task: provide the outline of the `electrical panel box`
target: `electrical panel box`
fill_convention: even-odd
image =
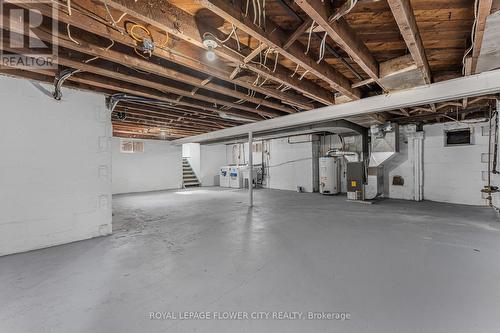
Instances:
[[[364,162],[348,162],[347,165],[347,172],[346,176],[347,180],[347,195],[349,200],[364,200],[364,191],[365,175],[365,171]]]
[[[340,191],[340,186],[339,163],[339,157],[334,157],[329,156],[325,157],[319,157],[319,190],[321,194],[329,195],[332,194],[338,194]]]

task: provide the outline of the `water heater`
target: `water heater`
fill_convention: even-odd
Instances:
[[[340,191],[339,158],[337,157],[325,156],[327,157],[319,157],[319,189],[320,193],[325,195],[338,194]]]

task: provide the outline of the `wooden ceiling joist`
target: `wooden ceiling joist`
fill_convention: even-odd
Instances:
[[[495,7],[492,0],[466,1],[462,0],[438,1],[396,0],[381,1],[359,0],[353,9],[351,1],[313,0],[289,0],[249,1],[249,15],[244,14],[246,0],[156,0],[152,1],[120,0],[57,0],[49,4],[37,1],[12,2],[8,6],[39,10],[44,16],[42,25],[35,28],[9,21],[3,12],[3,43],[0,47],[5,54],[36,54],[40,50],[14,49],[9,44],[9,33],[17,26],[28,42],[27,31],[31,30],[46,43],[52,44],[56,36],[59,55],[58,69],[29,68],[25,70],[0,68],[1,72],[47,83],[45,92],[50,99],[55,79],[65,69],[77,70],[62,86],[90,91],[108,96],[124,94],[138,98],[121,100],[112,112],[113,135],[128,137],[166,139],[180,138],[308,110],[335,103],[336,117],[343,110],[340,104],[381,93],[380,86],[389,101],[403,89],[475,74],[485,29],[486,18]],[[443,121],[442,113],[458,107],[462,112],[477,106],[476,100],[457,94],[460,99],[438,104],[422,95],[421,104],[395,105],[393,109],[373,114],[373,106],[365,115],[348,117],[352,121],[364,126],[387,121]],[[142,57],[136,53],[141,44],[130,35],[130,24],[142,25],[155,46],[152,56]],[[209,61],[203,41],[210,34],[218,40],[215,60]],[[60,29],[55,36],[50,27],[55,19]],[[318,61],[317,50],[326,50],[323,61]],[[362,99],[348,104],[357,108],[364,103]],[[481,112],[467,113],[467,118],[478,116]],[[291,117],[300,119],[304,115],[300,113]],[[467,91],[477,87],[476,80]],[[315,28],[308,34],[314,20]]]
[[[191,115],[189,117],[176,115],[171,112],[166,113],[164,112],[158,112],[150,110],[148,107],[140,108],[126,106],[122,105],[118,105],[114,110],[118,112],[123,112],[127,114],[131,114],[135,116],[142,116],[165,121],[173,121],[182,122],[184,121],[188,123],[195,124],[199,124],[209,126],[222,128],[223,127],[228,127],[234,125],[234,124],[223,122],[222,121],[218,122],[211,120],[202,119],[198,117]]]
[[[283,45],[282,49],[286,50],[287,49],[296,41],[310,28],[312,24],[312,20],[309,18],[304,21],[292,34],[286,41]]]
[[[288,59],[315,76],[328,83],[331,87],[352,99],[358,99],[362,96],[360,91],[352,88],[348,79],[342,74],[325,62],[317,62],[317,60],[304,53],[304,47],[297,41],[293,43],[286,49],[283,48],[288,39],[287,33],[277,26],[269,19],[266,20],[266,31],[253,23],[253,21],[229,2],[224,0],[200,0],[201,4],[225,20],[261,42],[268,45]],[[308,95],[316,96],[309,92]],[[333,100],[328,104],[334,104]]]
[[[161,3],[161,10],[158,8],[153,8],[142,2],[137,2],[133,0],[102,0],[103,3],[120,11],[128,14],[169,33],[198,47],[204,48],[202,34],[208,32],[223,39],[226,36],[216,29],[211,28],[204,25],[197,21],[193,16],[166,2]],[[245,56],[236,52],[236,48],[229,49],[225,47],[219,47],[213,50],[218,56],[229,61],[248,69],[265,79],[285,85],[301,93],[314,98],[318,101],[324,104],[334,104],[334,99],[333,94],[313,82],[306,80],[300,80],[295,77],[291,77],[290,71],[279,64],[275,71],[253,63],[244,63]],[[287,101],[293,103],[293,99]],[[265,43],[271,46],[270,43]]]
[[[412,7],[409,0],[387,0],[402,36],[414,61],[421,72],[424,80],[426,84],[430,84],[432,81],[431,73],[429,65],[423,44]]]
[[[321,27],[323,28],[336,44],[340,46],[365,72],[371,78],[378,82],[379,74],[378,63],[364,43],[356,34],[344,19],[340,18],[334,21],[329,21],[332,14],[327,2],[320,0],[295,0],[295,2],[305,13]]]
[[[249,80],[242,78],[235,80],[229,80],[230,70],[226,68],[218,62],[213,68],[204,63],[199,51],[192,48],[187,48],[185,44],[177,43],[174,45],[169,45],[164,49],[160,48],[156,48],[155,55],[162,59],[193,69],[210,76],[236,84],[244,88],[257,91],[262,94],[267,95],[280,100],[283,99],[292,101],[299,108],[307,110],[313,107],[306,103],[304,99],[300,100],[278,90],[255,86],[253,84],[253,80]],[[103,37],[118,43],[131,47],[136,47],[136,42],[127,35],[105,24],[95,20],[74,10],[70,17],[65,10],[59,10],[57,19],[61,22]],[[249,96],[236,90],[232,90],[212,82],[205,83],[196,77],[177,71],[169,70],[179,81],[188,83],[196,86],[203,85],[205,89],[224,94],[230,94],[253,103],[258,104],[279,110],[288,113],[296,112],[293,109],[272,101],[261,98]],[[23,2],[16,5],[24,8],[38,10],[44,15],[48,17],[52,14],[52,8],[42,3]],[[83,0],[73,0],[73,6],[77,5],[92,13],[104,15],[102,6],[99,6],[89,1]],[[129,57],[126,59],[132,61],[131,65],[136,66],[139,70],[148,71],[149,67],[142,68],[145,62],[136,62],[141,59],[134,57]],[[158,68],[152,73],[158,73]],[[168,74],[166,72],[160,71],[160,73]]]
[[[133,75],[130,73],[121,73],[116,70],[110,70],[100,67],[95,66],[91,63],[89,64],[72,60],[60,55],[57,62],[61,65],[81,70],[99,75],[104,75],[119,80],[155,89],[161,92],[166,91],[182,96],[190,97],[218,105],[224,105],[231,108],[263,114],[273,117],[280,114],[274,112],[248,107],[240,104],[236,104],[222,100],[200,95],[192,95],[190,91],[185,91],[181,89],[163,84],[144,78],[139,78],[139,74]],[[142,64],[142,68],[148,68],[148,72],[158,74],[170,78],[175,78],[175,74],[171,74],[169,69],[163,67],[147,61],[136,58],[131,59],[127,56],[119,52],[111,50],[106,50],[98,46],[82,41],[77,44],[70,40],[64,33],[60,32],[58,42],[60,46],[87,54],[92,57],[97,57],[117,63]],[[52,42],[52,36],[42,28],[32,28],[31,30],[38,35],[37,37],[46,42]],[[5,17],[1,24],[4,25],[8,24],[11,29],[16,29],[20,31],[24,26],[22,22],[9,20]],[[2,46],[4,50],[15,52],[19,52],[19,49],[10,49],[7,45]],[[29,53],[30,49],[24,52]]]
[[[478,58],[480,54],[486,23],[486,19],[490,13],[492,8],[492,0],[478,0],[477,14],[476,23],[474,31],[474,37],[472,49],[471,70],[471,74],[475,74],[476,72]]]

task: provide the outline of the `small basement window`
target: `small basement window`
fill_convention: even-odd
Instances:
[[[445,131],[445,146],[470,145],[472,144],[471,137],[471,132],[470,128],[465,128],[467,129],[463,129],[455,130]]]
[[[144,142],[142,141],[128,140],[121,140],[121,146],[120,151],[123,153],[143,153],[144,151]]]

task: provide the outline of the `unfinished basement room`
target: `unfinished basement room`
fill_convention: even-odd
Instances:
[[[266,332],[487,333],[500,332],[500,0],[0,0],[0,333],[38,332]]]

